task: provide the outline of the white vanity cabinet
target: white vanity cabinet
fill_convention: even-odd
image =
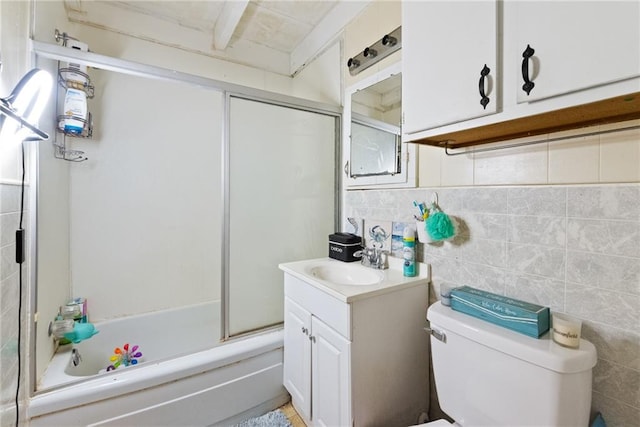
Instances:
[[[331,426],[350,425],[350,414],[348,402],[340,397],[349,395],[349,381],[350,341],[345,338],[291,299],[285,297],[285,346],[287,350],[285,357],[284,385],[297,403],[296,408],[306,420],[313,419],[313,424]]]
[[[428,336],[424,331],[426,310],[428,305],[428,282],[424,280],[393,290],[362,297],[341,297],[326,292],[319,287],[285,271],[284,384],[292,397],[293,405],[309,426],[411,425],[416,423],[420,413],[428,411]]]
[[[434,145],[448,140],[454,143],[461,130],[519,120],[518,133],[526,134],[532,124],[521,120],[566,109],[566,116],[544,116],[545,123],[539,127],[552,129],[557,119],[567,128],[580,121],[582,112],[572,112],[570,108],[631,94],[640,95],[640,0],[616,1],[542,1],[490,0],[453,2],[429,0],[403,3],[403,100],[404,112],[403,141],[419,140]],[[628,117],[617,112],[625,109],[626,99],[619,99],[615,117]],[[606,106],[593,104],[594,123]],[[486,76],[479,75],[485,63],[490,70]],[[489,99],[485,108],[480,103],[483,94]]]

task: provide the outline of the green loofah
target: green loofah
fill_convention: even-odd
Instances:
[[[440,211],[432,214],[427,218],[425,226],[428,234],[434,242],[448,239],[455,235],[455,225],[448,215]]]

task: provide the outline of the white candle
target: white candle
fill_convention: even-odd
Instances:
[[[563,314],[556,313],[552,313],[552,325],[553,329],[552,333],[552,337],[555,342],[566,347],[573,348],[578,348],[580,344],[580,340],[582,321]]]

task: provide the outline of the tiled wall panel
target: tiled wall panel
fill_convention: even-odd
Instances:
[[[17,337],[19,290],[19,266],[15,261],[16,248],[15,243],[15,231],[19,228],[20,194],[20,186],[16,185],[0,184],[0,407],[11,409],[3,412],[0,421],[0,425],[10,425],[14,423],[15,412],[11,407],[15,398],[18,368],[17,351],[18,335]],[[24,356],[26,331],[23,327],[22,346]],[[28,205],[25,205],[25,217],[28,216]],[[27,272],[26,264],[23,264],[23,273]],[[22,373],[23,379],[27,370],[23,369]],[[22,397],[26,391],[22,388]],[[26,297],[25,291],[22,298]],[[24,191],[28,194],[28,188]],[[21,407],[21,413],[25,409]]]
[[[532,145],[507,148],[485,152],[474,151],[494,148],[496,144],[469,148],[465,151],[453,150],[460,155],[448,156],[442,148],[422,145],[419,146],[419,166],[418,177],[421,186],[428,187],[511,185],[577,184],[594,183],[619,183],[640,182],[640,127],[640,119],[624,122],[600,126],[595,129],[605,132],[597,135],[580,136],[586,132],[582,129],[507,141],[508,144],[518,144],[530,142],[537,142]],[[567,138],[559,141],[555,138]]]
[[[347,191],[345,215],[405,222],[411,221],[414,210],[412,200],[430,202],[433,193],[437,191],[440,207],[460,221],[460,234],[450,242],[418,245],[419,259],[432,265],[434,294],[438,296],[441,285],[467,285],[549,306],[555,311],[562,311],[583,319],[583,336],[597,346],[598,364],[594,370],[593,389],[593,411],[602,411],[608,426],[635,426],[640,416],[640,184],[599,184],[595,185],[571,185],[500,187],[449,187],[389,190]]]

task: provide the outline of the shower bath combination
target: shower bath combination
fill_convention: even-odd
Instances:
[[[89,340],[73,346],[69,345],[55,355],[41,381],[39,388],[44,390],[33,398],[28,410],[31,426],[70,425],[91,425],[112,420],[124,425],[147,425],[161,420],[166,425],[189,425],[232,424],[250,416],[256,416],[285,403],[289,398],[282,385],[282,357],[283,336],[281,330],[268,331],[255,336],[219,345],[210,327],[219,323],[217,303],[206,303],[198,305],[97,323],[100,333]],[[121,342],[124,337],[144,351],[142,362],[108,372],[114,342]],[[179,328],[182,333],[167,340],[167,331]],[[192,411],[195,404],[202,409]],[[243,399],[233,398],[241,393]]]
[[[38,157],[42,181],[38,194],[38,242],[45,243],[38,255],[36,296],[41,318],[54,318],[60,306],[56,299],[72,292],[91,301],[91,319],[99,333],[88,340],[54,350],[43,321],[36,325],[36,353],[41,355],[33,372],[38,384],[27,410],[31,425],[59,425],[71,420],[87,425],[109,420],[132,425],[152,424],[158,421],[177,424],[231,423],[275,409],[289,399],[282,385],[282,276],[273,258],[301,251],[298,234],[291,233],[291,240],[283,239],[279,220],[298,231],[322,229],[322,239],[305,239],[304,257],[326,252],[326,236],[336,223],[335,169],[333,163],[338,144],[339,109],[297,99],[266,101],[262,92],[195,76],[115,59],[92,53],[91,75],[104,91],[92,108],[101,125],[93,141],[79,139],[75,148],[87,149],[88,162],[63,165],[43,149]],[[84,58],[85,52],[62,48],[34,41],[38,63],[52,68]],[[260,263],[246,269],[246,247],[234,244],[255,235],[276,243]],[[139,346],[139,363],[107,371],[115,348],[127,343]],[[322,201],[305,186],[298,186],[294,195],[279,182],[321,182]],[[187,111],[157,108],[156,96],[194,106]],[[254,218],[256,206],[274,206],[265,213],[273,226],[266,230]],[[199,155],[176,159],[176,141],[190,141],[189,151]],[[62,180],[69,192],[60,194],[60,185],[50,185],[49,179]],[[199,402],[208,411],[193,415],[189,409]],[[288,160],[292,167],[283,169],[273,158]],[[312,213],[302,216],[289,214],[300,207]],[[229,399],[238,395],[247,396],[240,402]],[[299,150],[320,145],[322,150]],[[63,168],[66,173],[47,177]],[[311,206],[299,206],[302,199]],[[250,210],[251,219],[242,218]]]

